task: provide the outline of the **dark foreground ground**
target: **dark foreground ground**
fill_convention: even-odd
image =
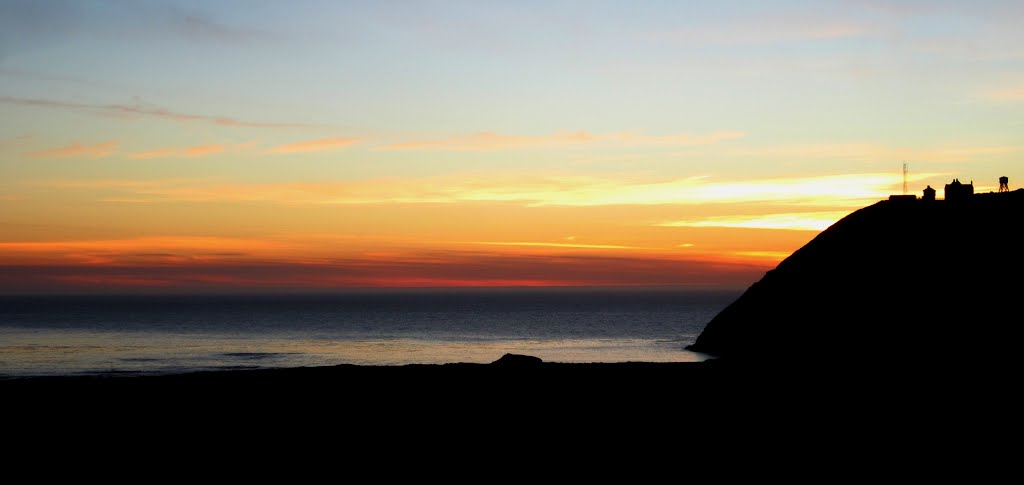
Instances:
[[[196,418],[206,421],[252,419],[254,423],[315,420],[317,425],[342,423],[353,428],[423,426],[470,431],[482,426],[514,426],[542,422],[557,426],[581,426],[598,430],[614,422],[640,423],[648,420],[681,423],[688,409],[704,408],[723,397],[719,366],[709,363],[608,363],[574,364],[529,362],[508,364],[464,364],[387,366],[344,365],[325,367],[217,371],[145,376],[113,375],[10,379],[0,381],[0,396],[6,409],[17,408],[24,412],[74,420],[87,419],[124,424],[127,416],[141,416],[146,423],[154,419],[190,420]]]
[[[0,379],[0,391],[10,397],[40,395],[94,396],[145,395],[172,398],[185,396],[236,397],[247,393],[279,397],[288,395],[345,397],[352,402],[371,402],[379,400],[431,401],[456,401],[478,397],[500,397],[504,400],[571,398],[603,394],[641,399],[651,399],[679,395],[688,385],[700,390],[713,387],[718,370],[716,365],[687,363],[606,363],[570,364],[529,361],[525,363],[515,363],[378,366],[343,365],[324,367],[210,371],[168,375],[107,375]]]
[[[70,472],[74,476],[195,479],[212,476],[210,470],[264,479],[285,472],[289,481],[330,476],[339,480],[365,472],[382,480],[395,477],[485,480],[519,478],[534,481],[546,477],[620,479],[641,483],[708,476],[711,481],[754,476],[805,477],[818,481],[846,477],[875,481],[881,477],[920,478],[936,476],[985,481],[1000,463],[1016,471],[1016,448],[1000,445],[1022,431],[1016,379],[998,383],[958,377],[941,370],[870,373],[754,367],[712,361],[703,363],[664,363],[495,365],[465,364],[370,367],[355,366],[210,372],[150,377],[67,377],[0,381],[0,404],[8,470],[30,468],[35,478]]]
[[[1024,432],[1017,378],[1006,377],[1013,371],[985,372],[987,365],[849,366],[842,369],[810,365],[789,368],[711,361],[700,363],[657,363],[573,364],[545,363],[352,366],[207,372],[160,376],[106,376],[0,380],[0,404],[7,443],[25,443],[17,449],[34,459],[60,452],[106,456],[148,456],[168,470],[198,459],[225,465],[225,457],[242,452],[249,471],[279,463],[284,455],[341,469],[380,462],[381,457],[429,457],[428,468],[448,472],[471,456],[486,457],[492,471],[538,462],[576,470],[586,458],[588,474],[618,467],[660,478],[665,472],[702,466],[700,456],[712,455],[728,461],[737,456],[780,457],[769,461],[788,470],[807,470],[808,463],[848,472],[897,465],[919,470],[918,462],[907,462],[907,452],[925,453],[932,471],[938,462],[962,463],[965,450],[991,459],[1010,460],[994,438]],[[740,461],[710,470],[716,475],[749,469]],[[182,456],[165,464],[168,447]],[[391,474],[393,467],[373,465],[378,473]],[[403,459],[393,462],[397,470],[410,466]]]
[[[784,366],[713,360],[700,363],[603,363],[571,364],[542,362],[531,357],[507,358],[488,364],[464,364],[385,366],[344,365],[325,367],[218,371],[146,376],[116,375],[0,379],[0,395],[5,403],[76,403],[80,405],[132,402],[149,406],[193,406],[199,403],[229,403],[247,406],[281,405],[314,407],[326,403],[336,407],[377,414],[389,409],[449,412],[457,408],[465,411],[514,410],[520,413],[538,409],[685,411],[689,410],[717,412],[729,407],[749,413],[780,406],[813,410],[839,406],[859,408],[859,414],[876,409],[894,410],[902,403],[918,407],[907,412],[920,413],[959,406],[994,408],[1024,404],[1017,396],[1017,373],[996,363],[878,363],[837,366],[810,363]]]

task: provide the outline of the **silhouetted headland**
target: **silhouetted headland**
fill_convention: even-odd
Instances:
[[[1024,214],[1024,189],[974,195],[972,185],[956,181],[946,186],[946,199],[934,200],[934,189],[926,189],[924,199],[898,195],[852,213],[823,232],[778,265],[714,318],[690,348],[738,362],[798,363],[808,369],[925,366],[1000,363],[1019,353],[1019,322],[1010,317],[1019,300],[1022,263],[1019,240],[1015,229]]]
[[[966,195],[956,200],[899,197],[859,209],[830,227],[769,272],[710,322],[690,349],[719,357],[702,363],[604,363],[572,364],[544,362],[535,357],[509,354],[490,364],[469,364],[319,367],[201,372],[174,375],[46,377],[0,381],[0,389],[14,397],[55,396],[57,402],[83,395],[124,396],[155,396],[153,402],[174,401],[197,395],[262,399],[286,396],[327,397],[371,410],[379,404],[443,407],[450,414],[474,403],[478,410],[500,403],[501,409],[533,408],[539,400],[610,406],[613,402],[653,403],[669,407],[682,389],[693,395],[739,398],[742,403],[772,395],[818,395],[829,385],[842,402],[882,395],[917,395],[922,386],[936,396],[955,388],[960,403],[988,393],[987,403],[1001,401],[1012,388],[1000,385],[1019,350],[1019,322],[1010,317],[1018,302],[1022,264],[1014,228],[1024,211],[1024,189],[1010,192]]]

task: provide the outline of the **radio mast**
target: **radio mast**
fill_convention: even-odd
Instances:
[[[903,165],[903,195],[907,195],[908,191],[908,184],[907,180],[908,176],[908,163],[904,162]]]

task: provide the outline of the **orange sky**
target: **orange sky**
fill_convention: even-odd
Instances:
[[[813,236],[815,231],[710,227],[678,227],[663,224],[686,212],[671,206],[648,206],[644,212],[651,220],[632,221],[637,211],[629,207],[529,207],[511,203],[415,204],[370,204],[348,207],[277,204],[191,203],[183,215],[181,203],[112,203],[84,204],[73,209],[78,219],[104,222],[106,227],[47,224],[5,224],[5,229],[20,236],[0,243],[0,263],[6,268],[0,277],[0,287],[8,291],[47,291],[167,289],[237,289],[440,286],[637,285],[743,286],[754,280],[786,254]],[[207,236],[167,236],[167,232],[197,232],[199,227]],[[262,220],[282,221],[267,232]]]
[[[0,264],[5,265],[0,287],[7,291],[163,291],[174,290],[231,291],[250,289],[326,289],[351,287],[490,286],[683,285],[697,287],[742,287],[751,283],[827,225],[880,194],[893,180],[892,174],[720,182],[708,178],[615,180],[591,177],[466,177],[394,178],[354,183],[270,183],[246,184],[186,179],[146,180],[57,180],[32,184],[15,213],[32,214],[32,221],[4,224],[6,240],[0,243]]]
[[[909,162],[911,194],[958,177],[988,192],[1004,174],[1014,183],[1024,152],[1019,121],[1024,113],[1024,8],[1014,2],[923,2],[892,8],[872,2],[825,1],[653,2],[548,2],[542,8],[510,2],[322,2],[304,9],[287,2],[264,2],[241,9],[230,3],[161,0],[128,7],[119,2],[0,2],[0,276],[0,293],[100,291],[220,291],[425,286],[590,285],[677,285],[743,288],[845,214],[902,191],[902,165]]]

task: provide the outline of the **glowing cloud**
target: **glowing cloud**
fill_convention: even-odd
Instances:
[[[24,106],[69,110],[111,116],[138,118],[142,117],[169,120],[181,122],[203,122],[221,126],[234,127],[287,128],[307,127],[312,126],[306,124],[259,122],[243,120],[232,117],[213,115],[194,114],[172,111],[136,100],[133,104],[93,104],[47,99],[22,98],[7,96],[0,96],[0,103]]]
[[[168,148],[145,152],[132,153],[128,155],[129,158],[138,159],[150,159],[174,157],[195,158],[212,155],[224,152],[226,147],[220,144],[205,145],[179,148]]]
[[[692,220],[667,222],[658,224],[656,226],[669,227],[715,227],[794,230],[820,231],[825,229],[849,213],[842,211],[831,211],[829,212],[806,212],[773,214],[750,216],[715,216]]]
[[[477,202],[509,202],[532,206],[590,206],[772,202],[776,203],[855,207],[887,197],[903,181],[899,175],[887,173],[860,174],[718,182],[708,177],[697,177],[659,181],[633,181],[610,178],[584,177],[462,176],[374,180],[328,183],[224,184],[187,180],[145,181],[106,180],[50,182],[51,187],[116,190],[120,194],[107,199],[152,202],[184,201],[189,202],[258,202],[288,204],[424,204]],[[934,174],[915,174],[913,180],[927,179]]]
[[[766,262],[776,263],[783,260],[792,254],[788,252],[776,251],[736,251],[731,253],[740,261],[762,260]]]
[[[361,141],[357,138],[336,137],[330,138],[313,140],[296,142],[280,145],[269,150],[270,153],[281,154],[303,153],[332,150],[350,146]]]
[[[704,134],[679,134],[658,136],[656,135],[647,135],[632,133],[626,133],[607,135],[602,139],[630,145],[670,145],[677,146],[710,145],[728,140],[741,138],[745,136],[743,132],[727,131],[723,131]]]
[[[1006,102],[1024,102],[1024,87],[1015,87],[1017,88],[1012,88],[996,90],[983,93],[983,97],[988,100]]]
[[[185,150],[185,157],[199,157],[206,156],[223,152],[225,149],[224,145],[214,144],[212,145],[207,145],[191,147]]]
[[[285,254],[289,246],[280,241],[213,237],[164,236],[120,239],[16,242],[0,242],[0,259],[15,260],[29,262],[37,260],[71,262],[78,264],[110,264],[118,262],[143,260],[164,262],[202,259],[208,257],[222,258],[226,255],[235,255],[257,253],[265,255],[276,254]]]
[[[196,289],[215,288],[316,288],[426,286],[482,286],[681,285],[742,287],[762,274],[768,266],[757,258],[730,262],[685,260],[643,255],[629,258],[604,255],[485,253],[453,251],[383,258],[353,257],[311,261],[241,257],[218,251],[223,245],[238,246],[239,242],[211,239],[150,238],[124,241],[94,241],[0,245],[0,290],[19,291],[51,291],[56,288],[72,291],[93,291],[112,288],[129,289],[144,287]],[[147,251],[159,247],[188,250],[189,255]],[[250,242],[240,244],[250,249],[255,246]],[[25,250],[37,253],[35,257],[25,254]],[[109,242],[115,242],[115,248],[106,247]]]
[[[678,134],[658,136],[629,133],[596,134],[584,131],[537,136],[511,135],[489,132],[482,132],[455,136],[434,140],[404,142],[381,146],[379,150],[439,150],[462,151],[482,151],[538,147],[551,147],[598,143],[615,143],[632,146],[653,145],[670,145],[681,146],[714,144],[726,140],[743,137],[743,133],[727,131],[704,134]]]
[[[128,154],[128,157],[134,159],[149,159],[164,158],[178,156],[179,152],[178,149],[169,148],[167,149],[163,149],[144,152],[137,152]]]
[[[469,244],[484,245],[508,246],[542,247],[555,248],[590,249],[648,249],[634,246],[612,245],[590,244],[560,243],[546,242],[472,242]]]
[[[557,144],[573,144],[591,141],[591,136],[587,133],[579,133],[561,134],[550,136],[524,136],[506,135],[490,132],[482,132],[466,135],[460,135],[438,140],[398,143],[380,147],[381,150],[441,150],[472,151],[493,150]]]
[[[962,162],[976,160],[980,157],[988,157],[1019,153],[1024,153],[1024,146],[1016,145],[987,146],[983,145],[962,145],[950,144],[932,148],[900,147],[872,144],[842,144],[825,143],[821,144],[810,144],[762,147],[758,148],[739,148],[732,151],[735,155],[746,157],[756,157],[788,159],[832,159],[869,162],[888,161],[904,161],[908,160],[934,162]]]
[[[116,141],[107,141],[109,142],[89,145],[76,142],[60,147],[29,153],[29,157],[41,159],[87,158],[91,159],[102,158],[109,156],[115,152],[120,144]]]

